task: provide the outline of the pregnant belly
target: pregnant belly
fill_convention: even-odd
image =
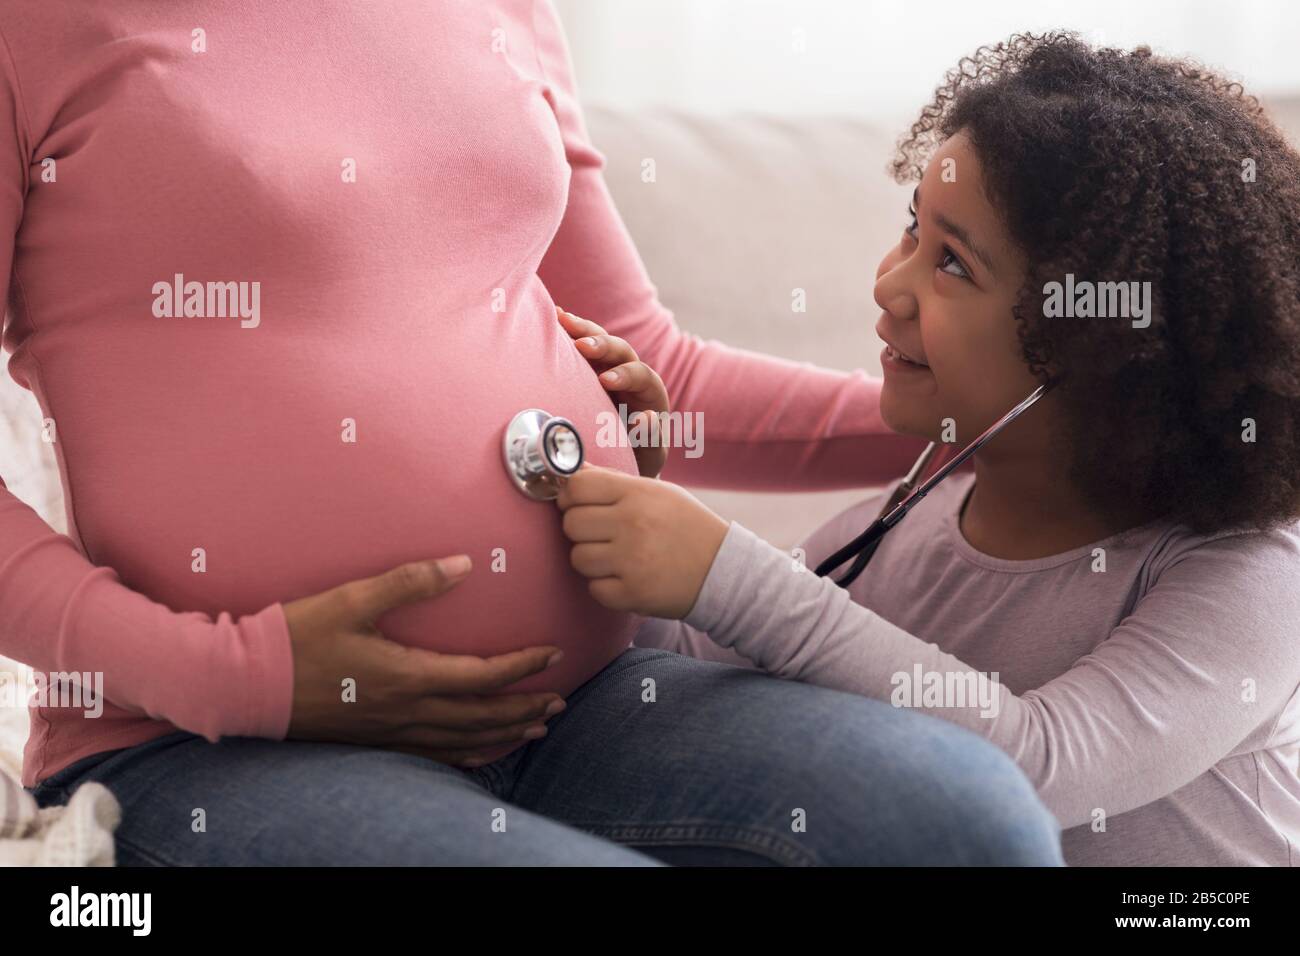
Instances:
[[[85,408],[54,395],[77,528],[94,562],[114,567],[127,585],[176,609],[244,614],[385,571],[403,562],[467,553],[475,565],[469,577],[443,596],[389,612],[377,622],[385,636],[404,644],[451,653],[490,655],[534,645],[553,644],[565,650],[563,662],[510,688],[570,693],[626,648],[639,619],[602,608],[589,596],[586,579],[572,569],[557,507],[525,498],[502,468],[501,439],[507,421],[523,407],[539,407],[574,420],[585,440],[588,462],[636,474],[635,458],[628,447],[600,448],[594,440],[600,415],[613,410],[608,396],[553,321],[505,334],[490,349],[481,324],[465,333],[410,343],[296,341],[282,354],[247,333],[228,333],[219,364],[196,352],[160,366],[146,387],[102,389]],[[159,347],[158,341],[127,343],[120,337],[100,344],[102,350]],[[169,345],[173,354],[188,348],[184,340]]]

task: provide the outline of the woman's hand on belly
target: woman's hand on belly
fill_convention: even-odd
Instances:
[[[628,431],[645,436],[647,440],[633,442],[639,472],[643,477],[656,478],[667,463],[667,445],[660,440],[648,440],[653,436],[658,436],[655,420],[662,423],[672,411],[666,387],[658,373],[641,361],[632,346],[624,339],[611,335],[595,322],[572,315],[557,306],[557,318],[575,342],[579,352],[598,373],[598,379],[616,405],[624,405],[631,414],[627,418]]]
[[[476,750],[545,735],[545,720],[564,709],[563,699],[554,693],[515,693],[485,697],[553,664],[563,653],[554,646],[533,647],[488,658],[445,654],[406,646],[386,639],[372,623],[387,610],[437,596],[451,589],[470,572],[469,557],[463,556],[464,570],[456,573],[453,559],[405,564],[375,577],[357,580],[283,606],[291,640],[294,669],[294,697],[288,738],[353,743],[420,754],[444,763],[473,767]]]

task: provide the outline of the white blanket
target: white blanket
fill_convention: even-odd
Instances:
[[[7,770],[0,770],[0,867],[41,866],[113,866],[115,861],[112,835],[121,818],[120,806],[110,791],[99,783],[86,783],[75,790],[66,806],[39,809],[34,799]]]
[[[35,800],[21,785],[22,750],[28,731],[26,708],[0,705],[0,867],[33,866],[113,866],[115,862],[113,834],[121,818],[120,806],[110,791],[99,783],[86,783],[74,790],[66,806],[39,809]],[[0,673],[6,673],[10,681],[25,676],[26,669],[15,662],[0,657]]]

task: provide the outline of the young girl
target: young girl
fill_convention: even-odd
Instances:
[[[847,590],[810,571],[873,521],[883,502],[871,497],[811,533],[793,559],[669,483],[588,467],[572,478],[558,500],[575,567],[604,605],[650,616],[636,643],[762,668],[773,674],[914,706],[986,736],[1016,760],[1060,821],[1068,864],[1300,864],[1300,158],[1241,88],[1183,61],[1090,46],[1061,32],[983,48],[952,72],[902,144],[892,167],[898,180],[919,180],[898,242],[879,264],[874,291],[885,348],[882,415],[894,430],[963,447],[1043,382],[1051,389],[974,457],[974,471],[948,477],[884,539],[868,568]],[[621,374],[649,382],[653,376],[621,343],[596,336],[586,354],[630,357]]]

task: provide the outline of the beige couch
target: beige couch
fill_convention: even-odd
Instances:
[[[852,119],[736,118],[722,121],[672,114],[629,115],[592,107],[587,122],[594,142],[607,158],[606,179],[664,303],[685,330],[738,346],[837,368],[864,368],[878,375],[880,343],[873,330],[879,314],[872,293],[878,258],[904,228],[910,189],[895,184],[884,171],[896,135],[892,129]],[[693,493],[726,517],[733,518],[780,546],[790,547],[818,523],[862,496],[861,490],[790,495],[747,494],[699,490]],[[642,160],[655,160],[655,182],[642,181]],[[795,289],[804,290],[806,312],[792,310]]]

